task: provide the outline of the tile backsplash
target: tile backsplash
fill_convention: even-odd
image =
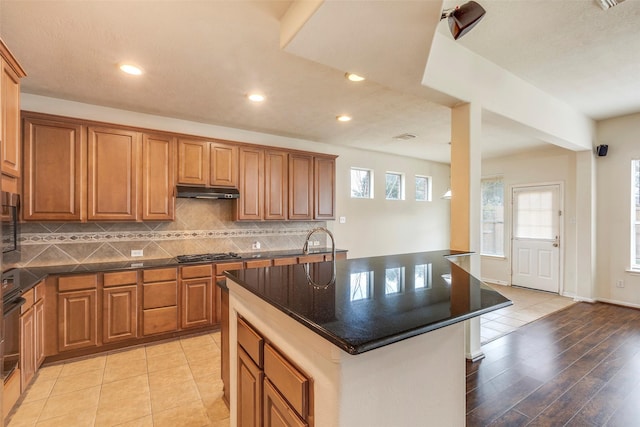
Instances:
[[[315,227],[326,226],[326,222],[311,221],[307,222],[292,221],[238,222],[232,220],[232,201],[224,200],[176,199],[176,220],[171,222],[117,223],[24,223],[20,225],[19,251],[7,254],[3,258],[3,269],[14,267],[58,265],[167,258],[182,254],[233,252],[243,253],[257,251],[251,248],[254,242],[260,242],[260,251],[300,249],[309,230]],[[320,240],[322,247],[326,244],[325,234],[316,234],[313,240]],[[131,250],[143,250],[143,257],[131,257]]]

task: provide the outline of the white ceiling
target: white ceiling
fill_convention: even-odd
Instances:
[[[335,144],[376,150],[444,162],[449,162],[450,100],[418,84],[429,47],[424,40],[435,30],[448,34],[446,22],[438,23],[441,1],[328,1],[336,16],[357,15],[358,24],[340,38],[370,34],[388,34],[389,46],[398,46],[395,56],[382,59],[367,81],[353,85],[344,78],[345,70],[323,65],[349,60],[340,56],[338,48],[331,62],[314,54],[308,43],[322,44],[331,38],[333,26],[324,28],[325,37],[306,40],[303,52],[296,52],[295,41],[283,51],[280,47],[281,20],[291,1],[240,0],[230,1],[66,1],[0,0],[0,35],[29,74],[23,81],[23,92],[160,115]],[[478,0],[488,12],[483,21],[457,42],[597,120],[640,110],[640,1],[628,0],[605,12],[593,0]],[[483,155],[489,157],[523,150],[545,144],[516,125],[489,115],[483,121]],[[137,62],[146,72],[138,78],[121,74],[115,66],[123,61]],[[373,7],[388,7],[389,23],[376,22],[368,10]],[[249,104],[244,95],[258,89],[268,97],[263,105]],[[345,112],[355,117],[350,123],[338,123],[334,117]],[[392,137],[405,133],[417,135],[415,139],[400,142]],[[448,0],[444,7],[456,5]]]

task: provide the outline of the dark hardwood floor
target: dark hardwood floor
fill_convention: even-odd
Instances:
[[[512,333],[484,345],[485,358],[475,363],[467,362],[466,389],[467,427],[484,426],[614,426],[627,427],[640,426],[640,310],[599,303],[577,303],[567,308],[524,326]]]

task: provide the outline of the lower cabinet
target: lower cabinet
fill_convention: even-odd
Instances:
[[[185,329],[210,325],[213,321],[213,282],[212,278],[213,270],[211,264],[203,265],[185,266],[181,267],[180,277],[181,297],[181,328]]]
[[[97,274],[88,274],[86,275],[64,276],[58,277],[58,352],[67,351],[97,346],[97,287],[98,279]]]
[[[239,316],[237,326],[237,352],[238,356],[237,381],[237,412],[238,426],[263,426],[267,427],[282,426],[309,426],[309,421],[312,417],[310,400],[311,392],[311,380],[301,371],[284,355],[265,339],[256,329]]]
[[[163,269],[143,270],[142,321],[142,328],[144,336],[152,335],[160,333],[169,332],[178,330],[178,295],[177,268],[161,268]]]
[[[137,271],[127,271],[125,272],[118,272],[104,273],[103,278],[103,298],[102,302],[103,310],[102,322],[103,326],[103,335],[102,339],[103,343],[110,343],[138,337],[138,307],[137,296],[138,292],[137,287]]]

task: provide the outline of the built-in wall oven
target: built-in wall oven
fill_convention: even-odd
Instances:
[[[5,382],[13,371],[17,368],[20,357],[20,307],[27,301],[21,295],[21,290],[18,272],[15,268],[2,274],[3,321],[1,330],[2,334],[0,345],[4,350],[2,360],[2,377]]]

